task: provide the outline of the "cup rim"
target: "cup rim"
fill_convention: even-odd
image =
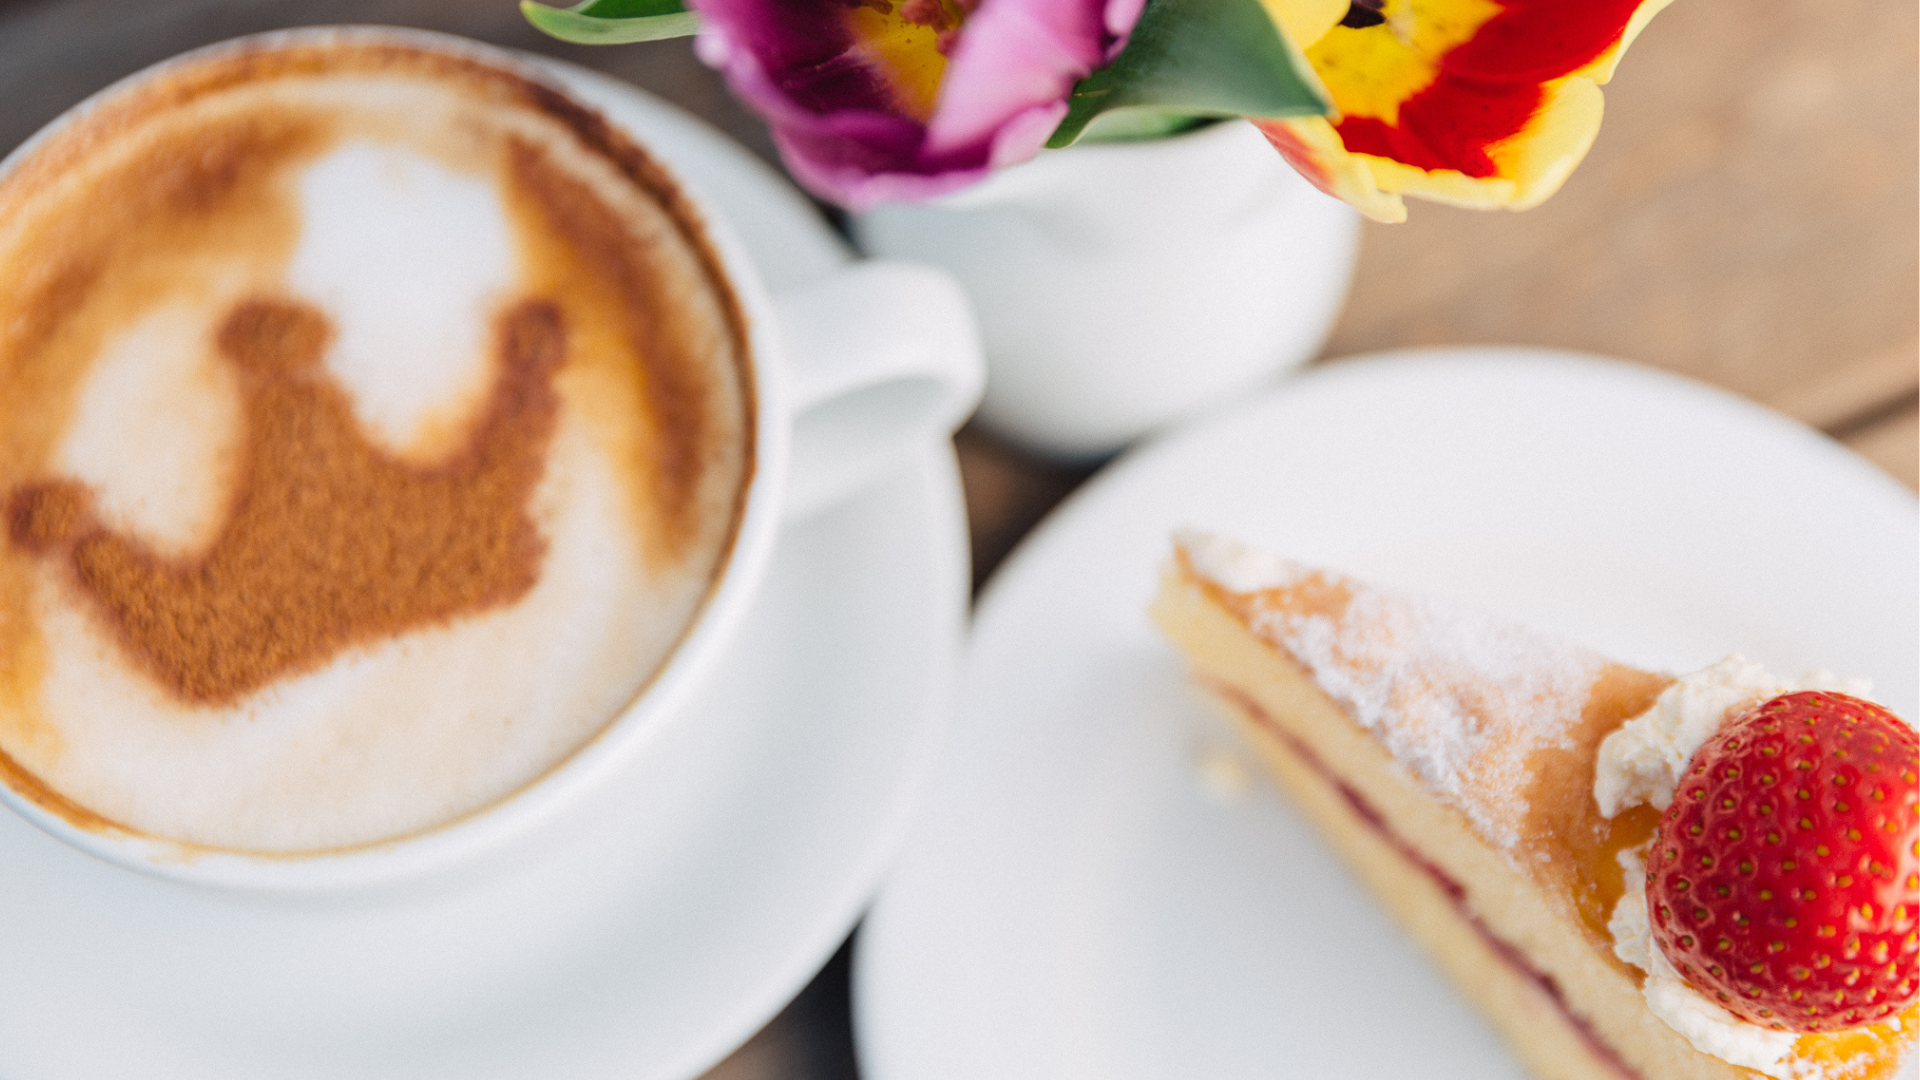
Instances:
[[[0,802],[43,830],[83,852],[132,870],[191,884],[265,892],[324,892],[353,890],[408,881],[476,862],[545,824],[617,772],[685,711],[684,702],[741,621],[771,558],[785,480],[789,442],[787,392],[771,316],[771,298],[739,237],[711,201],[633,132],[618,125],[583,97],[563,68],[545,58],[438,31],[404,27],[344,24],[273,30],[215,42],[149,65],[85,97],[0,159],[0,178],[9,175],[69,126],[159,75],[228,57],[317,45],[383,45],[463,60],[538,88],[596,119],[676,197],[670,213],[709,264],[736,322],[752,439],[732,536],[702,601],[659,666],[600,728],[554,764],[508,793],[458,816],[394,837],[334,848],[286,852],[223,849],[147,834],[100,817],[45,786],[0,751]],[[22,791],[21,775],[41,786],[41,798]]]

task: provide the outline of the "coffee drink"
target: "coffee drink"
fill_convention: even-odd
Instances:
[[[702,609],[728,559],[754,466],[754,399],[743,315],[696,216],[669,180],[625,137],[542,83],[491,61],[375,35],[343,32],[260,40],[179,60],[111,93],[25,148],[0,177],[0,781],[77,824],[225,850],[292,853],[344,848],[407,835],[470,815],[533,782],[588,742],[644,690]]]

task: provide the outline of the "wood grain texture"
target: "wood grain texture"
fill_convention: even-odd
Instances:
[[[969,518],[975,590],[983,586],[989,574],[1051,509],[1095,470],[1087,465],[1065,465],[1038,460],[1013,449],[973,426],[961,430],[955,441]]]
[[[1916,348],[1917,232],[1916,7],[1877,0],[1679,0],[1656,18],[1625,57],[1607,93],[1607,117],[1591,154],[1558,195],[1540,208],[1520,214],[1487,214],[1413,202],[1406,225],[1366,227],[1356,284],[1326,352],[1333,356],[1403,345],[1490,341],[1555,346],[1645,362],[1726,387],[1829,430],[1912,392],[1920,380]]]

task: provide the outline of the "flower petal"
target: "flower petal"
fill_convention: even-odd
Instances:
[[[1296,46],[1304,50],[1315,44],[1347,15],[1350,5],[1349,0],[1262,0],[1266,7]]]
[[[1068,103],[1062,101],[1045,105],[1036,105],[1008,121],[994,134],[989,164],[995,169],[1029,160],[1043,147],[1047,139],[1068,111]]]
[[[1609,82],[1620,58],[1654,16],[1667,7],[1671,0],[1649,0],[1636,10],[1626,29],[1612,48],[1608,49],[1587,68],[1577,73],[1588,76],[1596,84],[1602,85]]]
[[[725,73],[736,94],[768,120],[785,162],[797,180],[823,197],[858,210],[887,199],[926,199],[980,180],[990,168],[1030,158],[1064,116],[1073,86],[1112,55],[1138,15],[1144,0],[980,0],[956,32],[944,36],[949,53],[940,54],[941,32],[906,20],[902,0],[688,0],[704,19],[699,55]]]
[[[1146,0],[1108,0],[1104,14],[1104,26],[1111,40],[1104,59],[1111,61],[1124,48],[1132,29],[1136,25],[1145,6]]]
[[[1332,28],[1306,52],[1340,113],[1331,123],[1300,120],[1258,123],[1269,138],[1309,179],[1383,221],[1405,215],[1396,196],[1403,193],[1468,207],[1523,209],[1537,204],[1558,189],[1585,154],[1597,133],[1603,109],[1600,90],[1628,43],[1668,0],[1387,0],[1378,26]]]
[[[1346,151],[1331,123],[1324,116],[1294,119],[1249,119],[1294,169],[1321,191],[1347,202],[1371,219],[1387,223],[1399,223],[1406,219],[1406,208],[1399,195],[1385,192],[1374,178],[1368,158]]]
[[[1104,61],[1105,30],[1103,4],[1081,0],[1032,4],[999,0],[982,4],[969,19],[949,62],[948,78],[937,111],[928,124],[927,149],[937,154],[991,138],[999,126],[1037,106],[1064,103],[1076,82]],[[1044,135],[1026,154],[1036,153],[1045,140]]]

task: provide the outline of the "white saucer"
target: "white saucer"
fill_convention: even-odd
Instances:
[[[952,452],[933,444],[896,478],[782,535],[760,600],[690,715],[667,729],[628,785],[600,796],[594,831],[526,854],[511,876],[470,881],[423,896],[304,902],[226,897],[132,874],[76,853],[9,814],[0,814],[0,1074],[5,1080],[367,1078],[686,1078],[710,1066],[764,1024],[818,969],[852,927],[897,845],[949,702],[965,617],[968,577],[962,504]],[[805,203],[762,164],[702,125],[614,81],[572,72],[581,87],[724,207],[774,287],[800,282],[848,257]]]
[[[855,961],[856,1034],[867,1080],[1424,1077],[1469,1080],[1523,1075],[1498,1041],[1352,883],[1185,685],[1178,660],[1144,618],[1174,526],[1210,526],[1295,557],[1509,613],[1581,638],[1641,665],[1688,670],[1736,649],[1790,674],[1815,666],[1873,676],[1886,703],[1913,717],[1920,641],[1920,540],[1914,499],[1895,482],[1826,439],[1724,393],[1641,369],[1534,350],[1439,349],[1335,365],[1133,454],[1078,492],[1001,570],[978,608],[959,716],[921,818],[858,938]]]

